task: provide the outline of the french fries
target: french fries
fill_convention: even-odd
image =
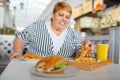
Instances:
[[[75,58],[75,61],[82,63],[88,64],[92,64],[96,62],[96,58],[91,57],[90,54],[91,50],[90,47],[84,48],[86,47],[82,47],[80,51],[80,55]]]
[[[38,56],[35,54],[30,53],[26,53],[25,55],[24,53],[24,57],[23,55],[24,59],[42,59],[43,57],[42,56]]]

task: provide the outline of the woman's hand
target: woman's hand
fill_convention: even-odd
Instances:
[[[85,48],[90,47],[91,48],[91,52],[95,51],[94,50],[94,44],[89,40],[84,40],[82,43],[81,47],[87,47]]]
[[[21,38],[17,37],[16,38],[14,41],[13,49],[14,53],[12,53],[9,57],[10,62],[13,58],[20,58],[22,51],[23,53],[24,47],[25,49],[24,43]]]
[[[22,53],[16,52],[14,53],[12,53],[9,57],[9,59],[10,61],[15,58],[20,58],[21,54]]]
[[[82,43],[81,48],[84,47],[82,48],[86,47],[84,48],[90,47],[91,51],[91,54],[94,50],[94,44],[89,40],[84,40]],[[81,49],[77,50],[75,52],[76,57],[79,57],[81,52]]]

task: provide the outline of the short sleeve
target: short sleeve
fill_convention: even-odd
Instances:
[[[29,44],[29,43],[35,35],[36,33],[37,28],[36,30],[37,26],[37,22],[34,22],[34,23],[28,26],[22,31],[17,34],[17,36],[21,38],[25,44],[25,45]]]

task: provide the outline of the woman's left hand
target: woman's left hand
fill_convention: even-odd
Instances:
[[[94,50],[94,44],[89,40],[84,40],[82,43],[81,47],[86,47],[84,48],[90,47],[91,49],[91,54]],[[81,52],[81,49],[77,50],[75,52],[76,57],[79,57]]]
[[[91,49],[91,52],[95,51],[94,50],[94,44],[89,40],[84,40],[82,43],[81,47],[83,47],[83,46],[87,48],[88,47],[92,48]]]

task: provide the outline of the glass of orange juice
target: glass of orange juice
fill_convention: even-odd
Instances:
[[[97,56],[97,60],[102,61],[103,61],[107,60],[108,56],[108,54],[109,44],[96,44],[97,54],[96,58]]]

